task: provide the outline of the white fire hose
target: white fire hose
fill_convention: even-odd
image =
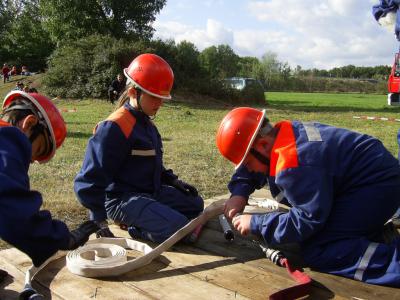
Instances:
[[[225,199],[214,202],[206,208],[201,215],[191,221],[154,249],[144,243],[130,239],[122,238],[101,238],[88,241],[85,245],[67,253],[66,251],[59,251],[47,260],[39,267],[32,266],[26,273],[25,278],[25,287],[19,299],[45,299],[32,288],[31,283],[35,275],[49,263],[57,259],[66,255],[66,263],[68,270],[74,274],[86,277],[111,277],[123,274],[139,268],[148,264],[184,237],[193,231],[197,226],[205,224],[208,220],[223,213]],[[125,249],[131,249],[142,252],[144,255],[128,261]]]

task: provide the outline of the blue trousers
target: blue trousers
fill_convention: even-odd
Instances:
[[[123,194],[120,198],[109,199],[106,203],[106,208],[108,217],[116,222],[127,225],[130,235],[135,238],[143,238],[158,243],[162,242],[168,238],[179,229],[186,225],[192,219],[196,217],[203,211],[204,205],[203,199],[199,196],[195,197],[187,195],[173,187],[166,185],[162,185],[161,189],[157,196],[144,193],[136,193],[132,192]]]
[[[372,186],[341,196],[336,199],[329,219],[324,229],[316,235],[302,244],[303,257],[306,263],[315,270],[333,274],[373,284],[400,287],[400,238],[395,238],[391,243],[385,243],[382,235],[385,222],[392,217],[400,204],[400,184],[385,186]]]

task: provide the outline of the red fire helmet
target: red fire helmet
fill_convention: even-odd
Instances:
[[[53,157],[55,153],[57,148],[61,146],[66,136],[67,132],[66,125],[62,116],[57,108],[52,102],[49,98],[40,94],[36,93],[28,93],[21,91],[11,91],[5,98],[3,102],[3,109],[7,107],[14,101],[18,98],[22,98],[30,102],[36,109],[37,114],[41,122],[45,123],[48,129],[49,130],[52,148],[49,154],[42,157],[37,158],[37,162],[44,163],[48,161]]]
[[[240,107],[232,110],[224,117],[220,124],[216,137],[216,144],[221,154],[226,158],[235,164],[236,170],[242,164],[248,153],[258,133],[265,118],[266,110],[261,111],[253,108],[245,107]]]
[[[174,75],[172,70],[168,63],[162,58],[154,54],[146,53],[138,56],[130,63],[129,67],[124,69],[124,73],[128,80],[143,91],[155,97],[169,100],[171,97],[170,92],[172,88],[174,79]]]

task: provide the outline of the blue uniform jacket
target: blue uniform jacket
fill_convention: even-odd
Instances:
[[[301,242],[309,238],[322,229],[329,215],[335,199],[353,191],[358,191],[370,185],[398,185],[400,172],[398,161],[387,151],[380,141],[372,137],[347,130],[317,123],[307,126],[299,122],[282,121],[275,126],[279,131],[271,153],[270,164],[270,173],[268,178],[259,173],[250,172],[243,166],[237,170],[228,186],[232,194],[247,197],[256,189],[261,188],[268,181],[272,195],[276,197],[280,193],[283,197],[283,202],[293,207],[288,213],[274,212],[264,215],[254,215],[251,220],[251,231],[255,234],[261,234],[267,242],[272,244]]]
[[[400,40],[400,15],[398,11],[400,4],[400,0],[380,0],[380,3],[373,6],[372,11],[372,13],[374,17],[378,22],[381,17],[385,17],[387,13],[392,12],[396,12],[396,16],[395,33],[398,40]]]
[[[84,206],[90,210],[90,218],[96,221],[101,221],[107,219],[105,204],[108,198],[118,197],[125,192],[133,192],[155,194],[159,192],[162,183],[169,183],[178,177],[172,171],[164,168],[162,159],[163,151],[161,137],[156,127],[146,114],[137,110],[127,103],[113,113],[104,121],[99,123],[94,134],[89,140],[82,167],[75,179],[74,189],[79,200]]]
[[[28,171],[31,158],[31,144],[25,134],[17,128],[5,122],[0,120],[0,237],[28,255],[32,260],[35,266],[39,266],[59,249],[67,249],[69,241],[69,231],[66,225],[62,221],[53,220],[48,210],[40,210],[42,203],[42,196],[36,191],[31,191],[29,182]]]

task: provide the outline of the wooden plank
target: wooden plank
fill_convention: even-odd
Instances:
[[[156,260],[156,261],[147,266],[132,272],[122,275],[120,279],[128,285],[138,287],[147,293],[147,294],[156,295],[157,299],[210,299],[211,294],[213,299],[250,299],[233,290],[230,290],[219,286],[208,280],[201,280],[198,276],[193,276],[189,273],[179,268],[174,268],[170,266],[166,267],[165,264],[160,262],[160,260]]]
[[[40,285],[50,288],[53,296],[54,294],[66,299],[90,299],[94,297],[97,299],[210,299],[210,294],[217,299],[249,299],[234,291],[228,290],[205,280],[202,280],[181,270],[166,266],[169,262],[164,260],[157,260],[142,268],[131,272],[117,278],[102,279],[104,280],[80,277],[70,273],[65,267],[65,259],[59,259],[51,264],[38,274],[36,280]],[[20,271],[21,275],[30,267],[30,262],[28,257],[15,249],[9,249],[2,252],[2,257],[17,267]]]
[[[7,270],[9,274],[8,278],[0,285],[0,299],[5,300],[18,299],[19,293],[23,290],[24,286],[24,273],[19,270],[18,268],[11,264],[0,255],[0,268]],[[55,295],[54,294],[52,298],[50,291],[42,286],[37,284],[33,284],[34,288],[47,299],[59,300],[63,299]]]
[[[250,259],[260,254],[260,250],[256,246],[251,244],[250,238],[241,237],[236,231],[234,242],[226,242],[221,240],[222,232],[217,218],[209,221],[207,227],[211,231],[204,230],[200,239],[195,245],[205,251],[221,255],[236,256],[236,258],[251,266],[264,269],[268,272],[275,272],[271,267],[278,268],[265,259]],[[306,268],[306,272],[313,278],[313,286],[316,288],[321,288],[332,293],[332,295],[348,298],[354,297],[364,299],[400,299],[400,293],[399,289],[368,284],[353,280],[337,276],[316,272]],[[265,190],[257,193],[254,197],[270,197],[269,191]],[[217,230],[217,234],[212,233],[212,230]],[[215,199],[212,199],[206,203],[209,204]],[[225,197],[229,197],[229,195],[225,195],[218,198]]]
[[[150,297],[128,286],[122,284],[118,281],[100,280],[80,277],[70,273],[65,266],[65,258],[53,262],[38,274],[33,283],[35,288],[41,286],[51,291],[51,299],[102,299],[106,300],[111,299],[155,299],[154,297]],[[2,259],[7,261],[18,269],[20,273],[19,277],[23,278],[24,274],[31,264],[30,260],[27,256],[16,249],[10,249],[1,251],[1,255]]]
[[[217,255],[213,255],[207,252],[197,248],[182,244],[178,244],[172,249],[175,251],[165,251],[162,256],[169,260],[169,265],[172,269],[152,272],[154,277],[161,278],[175,274],[177,270],[181,271],[196,277],[201,280],[224,288],[231,291],[235,291],[235,295],[241,295],[251,299],[264,299],[269,295],[282,289],[294,285],[292,281],[286,273],[286,271],[271,264],[273,272],[247,265],[233,257],[224,257]],[[314,299],[333,298],[331,293],[316,287],[311,294]],[[119,236],[127,237],[127,233],[115,227],[112,227],[113,232]],[[256,252],[246,257],[246,259],[259,259],[261,252]],[[210,235],[216,236],[216,232],[206,229],[205,236]],[[228,243],[222,238],[219,239],[224,244],[222,248],[227,249]],[[191,287],[198,291],[200,288],[197,282],[196,287]],[[199,295],[194,295],[194,299],[198,299]],[[202,235],[201,239],[209,240]],[[343,299],[338,296],[333,299]],[[236,252],[231,253],[236,255]],[[191,297],[186,298],[191,300]]]

